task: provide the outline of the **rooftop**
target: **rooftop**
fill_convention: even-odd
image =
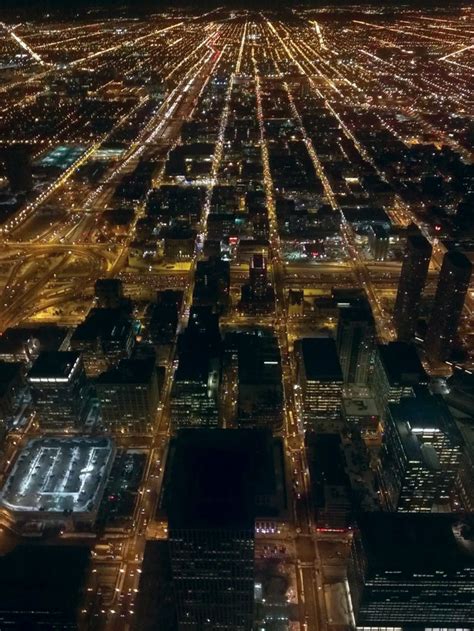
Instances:
[[[342,404],[345,415],[354,416],[379,416],[379,412],[374,399],[372,398],[365,398],[360,397],[354,398],[343,397]]]
[[[431,469],[440,469],[440,463],[435,448],[430,441],[422,440],[422,436],[441,433],[448,438],[452,448],[461,446],[463,442],[461,434],[446,404],[439,397],[426,395],[425,396],[405,397],[397,404],[389,404],[390,415],[397,429],[399,437],[409,459],[424,462]]]
[[[31,440],[20,453],[0,493],[0,504],[14,512],[56,513],[75,512],[87,513],[96,510],[101,499],[105,482],[113,460],[114,446],[110,438],[74,437],[66,438],[41,438]]]
[[[71,377],[74,371],[78,367],[80,360],[80,353],[67,351],[42,351],[34,363],[28,375],[29,382],[38,382],[47,379],[55,379],[55,381],[62,381],[67,382]]]
[[[253,529],[258,498],[274,492],[275,476],[273,439],[270,431],[263,429],[225,429],[188,429],[179,431],[176,439],[172,442],[167,470],[167,482],[165,494],[165,503],[168,513],[170,528],[212,528]]]
[[[129,336],[132,325],[130,320],[121,308],[94,308],[89,313],[85,321],[78,325],[72,336],[71,341],[93,340],[99,337],[104,340],[116,340],[125,339]]]
[[[372,512],[363,514],[359,517],[358,522],[364,547],[369,560],[369,568],[374,571],[393,570],[419,571],[440,570],[470,568],[474,569],[474,552],[473,525],[464,529],[464,539],[456,526],[462,521],[460,516],[453,514],[413,514]],[[466,536],[469,531],[470,541]]]
[[[385,345],[378,345],[378,349],[381,361],[390,384],[391,385],[415,385],[427,381],[427,376],[418,355],[414,345],[398,341],[396,342],[391,342]]]
[[[151,357],[144,359],[124,359],[119,362],[118,366],[114,367],[98,376],[96,382],[100,384],[115,384],[119,383],[126,384],[138,384],[149,383],[156,372],[155,359]]]
[[[343,381],[343,377],[336,346],[336,342],[331,338],[304,338],[296,343],[299,347],[301,353],[307,381],[316,381],[320,380],[327,381]]]
[[[14,620],[16,624],[11,628],[34,629],[38,628],[63,629],[75,622],[79,604],[89,562],[90,551],[88,546],[78,545],[56,545],[20,544],[0,559],[0,620]]]

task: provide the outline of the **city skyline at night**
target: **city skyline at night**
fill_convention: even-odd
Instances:
[[[197,3],[81,1],[4,3],[0,14],[0,628],[99,631],[424,631],[474,628],[474,147],[473,129],[474,11],[468,2]]]

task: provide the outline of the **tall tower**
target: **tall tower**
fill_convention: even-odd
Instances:
[[[254,254],[251,260],[249,274],[249,278],[251,290],[254,296],[260,298],[266,296],[268,289],[267,264],[265,256],[261,254]]]
[[[420,306],[421,296],[426,282],[432,250],[432,246],[422,234],[408,236],[401,273],[394,311],[394,321],[399,341],[410,341],[414,334]]]
[[[26,192],[31,190],[33,185],[30,154],[27,147],[21,146],[11,146],[4,149],[2,157],[4,161],[7,175],[9,182],[11,191],[15,193],[18,192]]]
[[[375,327],[369,302],[365,301],[354,306],[340,309],[337,333],[337,349],[345,383],[367,384],[374,357],[375,343]]]
[[[445,254],[439,277],[434,304],[425,340],[425,348],[429,358],[433,361],[442,361],[448,358],[459,324],[465,299],[469,286],[472,270],[472,265],[468,258],[460,252],[450,251]]]
[[[265,443],[272,434],[263,430],[221,430],[189,429],[180,431],[170,448],[171,460],[166,503],[168,514],[170,555],[179,631],[249,631],[253,630],[254,602],[254,551],[255,509],[261,484],[258,479],[261,468],[261,454],[265,452]]]

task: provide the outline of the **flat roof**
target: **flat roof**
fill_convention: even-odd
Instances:
[[[68,625],[76,623],[77,609],[80,604],[90,557],[90,547],[83,545],[50,545],[21,543],[4,556],[0,556],[0,619],[14,619],[16,624],[13,628],[73,628]]]
[[[441,465],[436,454],[436,449],[432,446],[428,446],[421,437],[423,431],[431,431],[441,432],[449,441],[452,448],[462,446],[463,442],[462,436],[450,412],[443,400],[436,396],[424,394],[416,397],[405,397],[397,404],[389,404],[389,410],[390,416],[397,431],[401,442],[409,460],[417,460],[426,464],[430,469],[440,469]]]
[[[115,450],[112,440],[106,437],[81,437],[57,438],[53,437],[32,439],[20,453],[0,493],[0,504],[14,512],[62,513],[68,511],[75,513],[91,512],[97,509],[114,455]]]
[[[364,548],[369,564],[369,571],[399,570],[411,572],[418,571],[423,572],[434,570],[441,571],[451,569],[474,568],[474,551],[473,524],[467,525],[462,531],[465,536],[461,536],[458,526],[468,519],[456,514],[435,513],[431,514],[413,514],[372,512],[361,514],[357,520]],[[466,538],[470,531],[470,540]]]
[[[130,319],[121,308],[94,308],[89,313],[84,321],[76,327],[71,338],[71,341],[93,340],[99,338],[106,340],[117,340],[126,339],[130,333],[132,326]]]
[[[425,380],[426,374],[418,355],[415,347],[413,344],[397,341],[382,345],[378,345],[378,351],[386,374],[390,384],[395,385],[401,384],[406,385],[415,385]]]
[[[361,416],[379,416],[379,412],[376,404],[375,399],[367,397],[357,397],[345,398],[342,399],[342,406],[346,415]]]
[[[59,145],[51,150],[45,155],[38,160],[35,164],[44,167],[55,167],[63,169],[67,169],[69,167],[85,152],[86,148],[79,145]]]
[[[349,486],[349,479],[345,469],[345,464],[344,455],[342,449],[342,441],[339,434],[328,434],[308,432],[305,441],[309,456],[310,466],[314,476],[316,479],[312,482],[322,482],[326,484],[340,486]]]
[[[236,530],[253,529],[256,515],[257,496],[265,496],[275,492],[274,444],[271,430],[260,429],[188,429],[180,430],[170,449],[170,459],[167,467],[165,501],[169,519],[170,528],[200,528],[207,529],[222,528]]]
[[[43,378],[57,378],[67,380],[76,368],[80,359],[80,353],[71,351],[43,351],[37,358],[28,374],[28,380],[33,381]]]
[[[282,379],[281,368],[281,358],[277,338],[272,335],[264,335],[257,332],[252,334],[239,333],[237,338],[238,348],[238,381],[242,384],[269,384],[276,385],[281,384]]]
[[[300,348],[307,380],[343,381],[343,377],[336,346],[335,340],[331,338],[306,338],[296,341]]]
[[[151,381],[154,374],[156,375],[155,357],[141,359],[124,359],[119,362],[118,366],[114,367],[98,376],[96,380],[96,384],[147,384]]]
[[[66,336],[67,330],[54,325],[46,325],[48,326],[28,327],[15,327],[7,328],[0,337],[0,354],[5,354],[22,351],[27,343],[33,340],[37,341],[38,346],[45,350],[57,350]]]

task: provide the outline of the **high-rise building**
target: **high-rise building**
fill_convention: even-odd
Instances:
[[[267,260],[266,256],[261,253],[252,255],[250,262],[249,273],[249,283],[242,285],[241,296],[241,305],[245,310],[257,313],[265,313],[272,309],[274,304],[274,291],[269,282]]]
[[[415,346],[404,342],[391,342],[385,345],[379,344],[376,349],[374,370],[371,379],[371,383],[378,407],[384,419],[388,403],[398,403],[402,397],[414,395],[414,387],[421,385],[426,385],[429,380],[418,356]]]
[[[183,294],[181,291],[165,290],[158,293],[156,303],[152,304],[149,313],[149,319],[147,329],[148,339],[155,345],[163,345],[170,344],[175,339],[179,318],[180,310],[182,306]]]
[[[383,227],[375,224],[375,225],[369,227],[368,232],[368,237],[370,249],[374,260],[379,261],[383,261],[387,259],[389,244],[389,232]]]
[[[24,364],[20,362],[6,362],[0,361],[0,441],[3,437],[5,432],[17,425],[22,419],[25,412],[25,404],[30,400],[29,391],[25,378],[25,371]]]
[[[298,370],[298,382],[301,388],[303,403],[303,415],[305,427],[309,429],[335,429],[341,417],[341,404],[343,381],[343,376],[339,360],[335,341],[330,338],[306,338],[296,341],[295,348]]]
[[[425,340],[425,348],[429,359],[435,362],[448,359],[459,325],[463,308],[471,277],[472,265],[468,258],[462,253],[455,251],[450,251],[445,254],[440,273],[432,312]]]
[[[171,565],[176,601],[179,631],[252,631],[254,618],[254,544],[256,511],[260,496],[265,497],[272,479],[273,457],[271,434],[261,430],[228,430],[182,430],[170,446],[169,464],[164,478],[169,480],[165,493],[165,502],[168,518]]]
[[[171,392],[170,409],[171,426],[173,430],[189,427],[217,427],[218,421],[218,400],[220,365],[218,358],[210,356],[209,352],[202,351],[195,355],[189,352],[180,354]]]
[[[385,425],[384,448],[385,453],[382,463],[382,473],[387,500],[393,509],[402,512],[435,512],[441,510],[449,510],[453,505],[455,485],[461,464],[462,454],[462,437],[445,403],[436,396],[431,396],[425,391],[414,397],[404,398],[397,404],[390,404]]]
[[[237,408],[238,422],[241,427],[254,427],[258,426],[269,427],[275,432],[282,430],[283,416],[283,396],[281,356],[277,338],[263,331],[257,331],[251,334],[239,334],[238,349],[238,393]]]
[[[123,284],[120,279],[112,278],[103,278],[97,280],[95,283],[95,295],[99,308],[119,308],[124,300]]]
[[[33,186],[31,160],[30,152],[27,147],[20,145],[13,145],[3,149],[2,154],[11,191],[15,193],[20,192],[27,192],[31,190]]]
[[[345,383],[367,385],[373,365],[375,346],[375,326],[370,305],[366,299],[353,306],[339,309],[339,316],[337,332],[337,349]]]
[[[80,428],[85,421],[91,405],[91,397],[90,388],[87,382],[84,367],[80,353],[56,351],[45,351],[39,355],[28,374],[27,379],[32,389],[39,422],[42,429],[61,430],[68,428]]]
[[[230,285],[230,265],[228,261],[224,261],[219,258],[212,257],[207,260],[198,261],[196,265],[195,281],[193,295],[193,304],[197,306],[208,306],[217,307],[222,310],[228,305]]]
[[[432,246],[423,235],[419,234],[408,237],[402,267],[394,312],[394,321],[399,341],[410,341],[414,335],[418,318],[422,293],[427,279],[429,264],[432,252]]]
[[[159,392],[158,375],[154,357],[146,359],[124,359],[116,366],[98,376],[94,383],[101,408],[103,425],[112,431],[125,432],[144,433],[152,431],[157,412],[159,401]]]
[[[180,355],[183,353],[192,353],[195,357],[202,354],[212,358],[216,357],[219,358],[222,350],[222,340],[219,327],[219,315],[214,311],[212,307],[204,306],[197,307],[192,305],[190,312],[187,326],[184,332],[179,336],[178,343],[178,350]]]
[[[337,530],[344,530],[350,525],[352,509],[352,494],[350,480],[346,470],[346,464],[343,451],[340,433],[320,433],[309,431],[305,437],[305,447],[307,451],[311,485],[311,496],[314,508],[314,520],[318,529]]]
[[[171,394],[171,423],[174,430],[189,427],[216,427],[218,420],[218,398],[222,344],[219,327],[219,317],[211,307],[191,307],[188,324],[184,333],[180,335],[178,342],[178,366],[176,371]]]
[[[126,313],[118,308],[94,308],[89,313],[85,321],[77,326],[70,339],[70,349],[82,353],[84,364],[88,376],[95,376],[106,370],[122,359],[130,357],[135,343],[135,334],[133,323]]]
[[[253,254],[250,264],[249,275],[250,288],[255,297],[260,298],[264,297],[266,295],[268,284],[267,261],[264,255],[260,254]]]
[[[0,556],[0,627],[6,629],[60,629],[64,631],[73,631],[78,628],[77,617],[84,594],[90,563],[90,547],[84,544],[68,545],[40,545],[22,542]]]
[[[348,575],[353,610],[357,627],[393,627],[407,629],[431,629],[450,628],[471,629],[474,622],[474,597],[472,587],[474,583],[474,563],[472,533],[473,523],[463,523],[458,516],[450,514],[412,514],[369,512],[360,516],[352,545],[352,555]]]

